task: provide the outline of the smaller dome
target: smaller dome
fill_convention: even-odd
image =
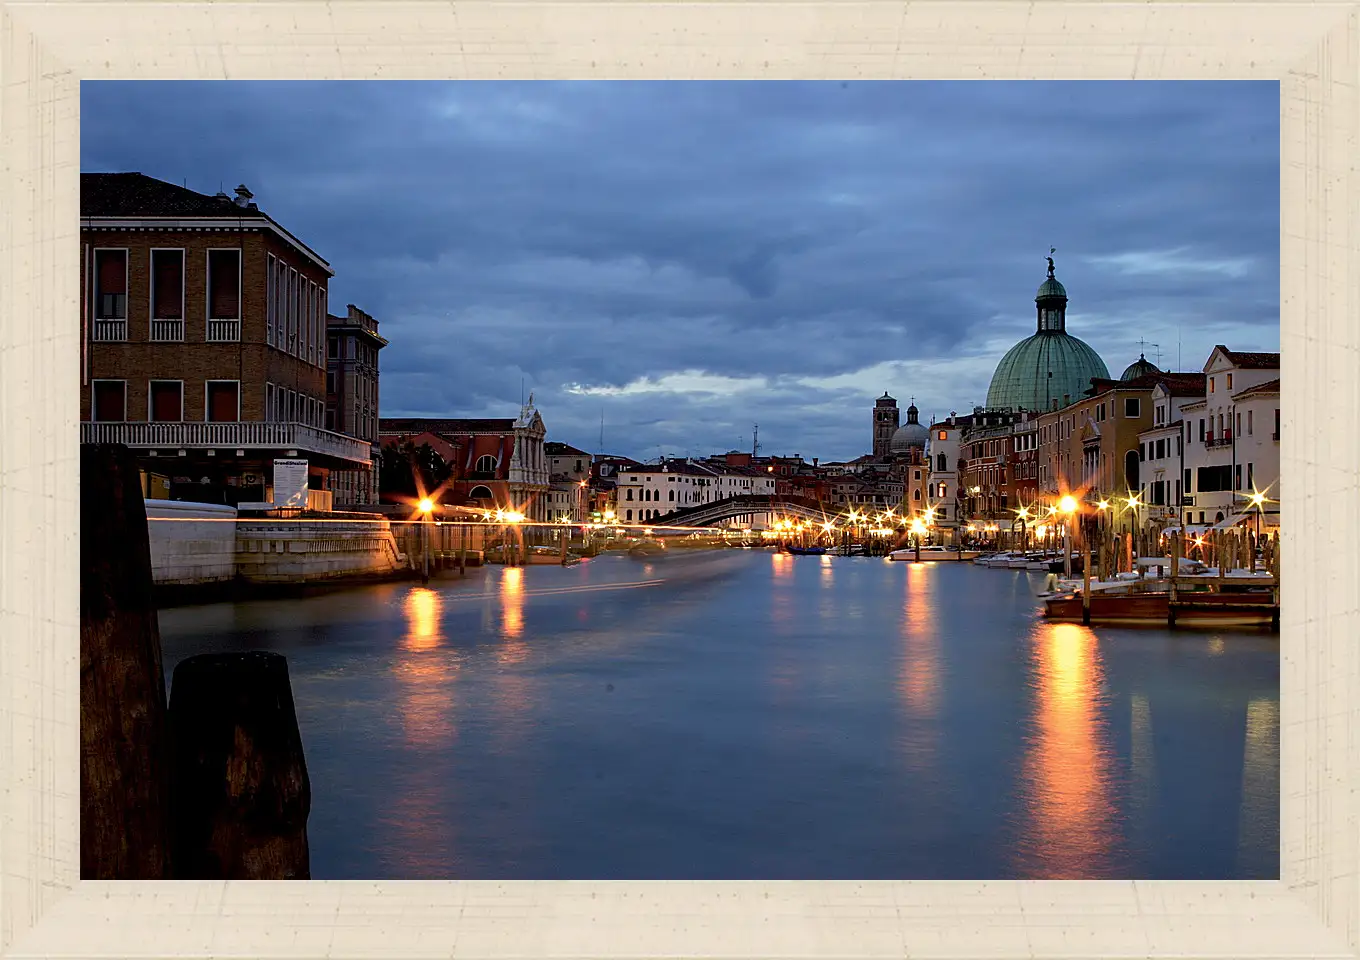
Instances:
[[[1064,287],[1056,278],[1051,275],[1040,286],[1036,294],[1036,301],[1048,298],[1062,298],[1066,299],[1067,295]]]
[[[1157,367],[1146,359],[1141,353],[1139,359],[1125,369],[1120,377],[1120,381],[1130,381],[1142,376],[1162,373]]]
[[[889,443],[889,454],[900,454],[908,452],[911,448],[925,448],[928,436],[928,429],[924,426],[917,422],[908,422],[897,429],[892,436]],[[914,411],[915,407],[909,408]]]

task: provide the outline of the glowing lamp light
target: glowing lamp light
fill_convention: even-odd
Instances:
[[[1059,507],[1063,513],[1070,515],[1076,511],[1078,507],[1076,500],[1071,495],[1064,495],[1059,502]]]
[[[525,518],[525,515],[517,511],[509,511],[504,513],[503,518],[506,522],[514,524],[522,522]]]
[[[418,508],[423,513],[428,514],[433,510],[434,506],[433,501],[429,498],[423,498],[419,501]]]
[[[1108,509],[1110,505],[1108,501],[1102,500],[1097,503],[1097,508],[1102,511]]]

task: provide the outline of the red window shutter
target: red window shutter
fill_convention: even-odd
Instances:
[[[178,251],[156,251],[152,253],[154,277],[154,319],[183,319],[182,299],[183,255]]]
[[[237,420],[238,407],[237,400],[238,385],[234,383],[213,383],[208,386],[208,420],[212,422],[229,422]]]
[[[210,252],[210,319],[235,319],[239,317],[239,302],[238,291],[240,275],[239,251],[234,250],[219,250]]]
[[[125,252],[120,250],[116,251],[105,250],[98,253],[99,262],[98,271],[99,295],[118,294],[126,294],[126,285]]]
[[[106,382],[95,382],[93,395],[94,421],[113,422],[124,421],[125,413],[124,397],[125,393],[125,384],[121,382]]]
[[[181,398],[182,394],[182,386],[178,383],[156,383],[151,386],[152,414],[151,420],[165,422],[175,422],[181,420],[182,412]]]

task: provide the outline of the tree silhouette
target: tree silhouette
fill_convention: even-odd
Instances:
[[[379,473],[380,489],[384,495],[390,494],[395,498],[411,499],[424,495],[429,495],[448,479],[452,472],[452,467],[428,443],[417,447],[410,440],[401,445],[392,444],[384,446],[380,452]]]

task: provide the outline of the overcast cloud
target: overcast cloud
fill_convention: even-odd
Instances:
[[[555,438],[598,452],[602,414],[607,451],[641,458],[750,449],[752,424],[759,423],[762,452],[845,459],[869,452],[871,402],[887,389],[904,407],[913,395],[925,419],[983,403],[991,372],[1008,346],[1035,329],[1034,297],[1050,246],[1069,297],[1069,330],[1095,347],[1115,376],[1140,353],[1139,338],[1158,344],[1163,368],[1199,369],[1216,342],[1240,350],[1279,350],[1279,85],[1233,82],[894,82],[238,83],[83,82],[82,170],[141,172],[210,194],[245,182],[261,207],[332,263],[331,312],[352,302],[376,316],[391,345],[382,352],[382,415],[515,416],[525,384]]]

